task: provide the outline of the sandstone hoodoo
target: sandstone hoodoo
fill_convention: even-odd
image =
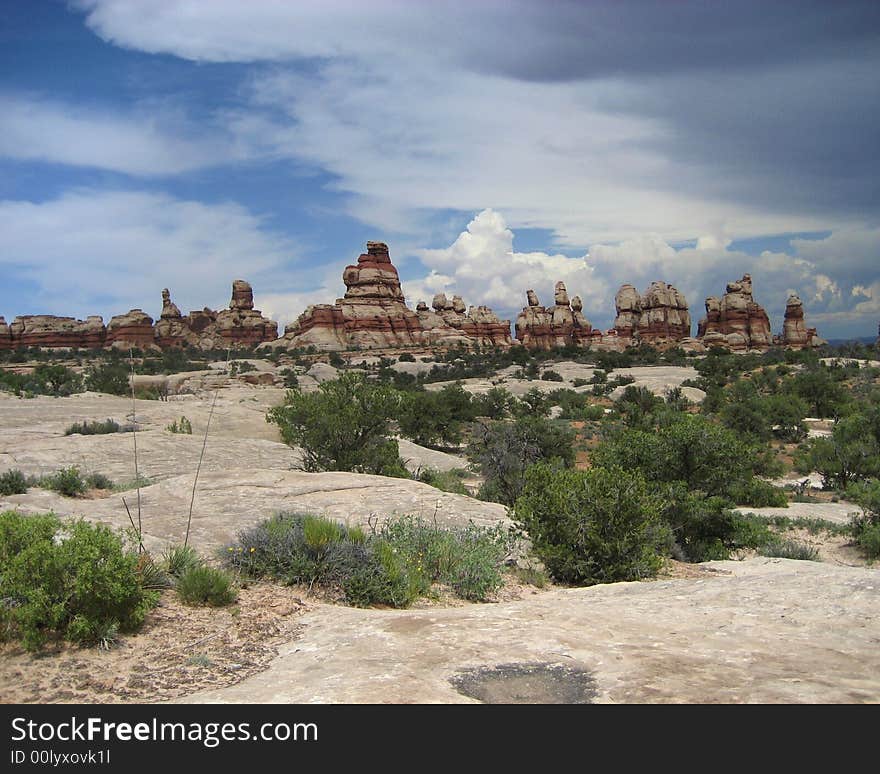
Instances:
[[[265,346],[292,348],[313,346],[320,350],[335,351],[350,349],[395,349],[414,346],[453,346],[459,344],[470,346],[510,346],[510,321],[501,321],[488,307],[472,307],[467,313],[464,302],[457,296],[450,301],[442,294],[435,297],[431,309],[421,301],[414,312],[406,304],[397,271],[392,263],[385,242],[367,242],[367,252],[360,255],[356,264],[347,266],[342,274],[347,292],[333,304],[318,304],[308,307],[295,322],[286,327],[284,337]]]
[[[613,330],[621,337],[661,348],[676,345],[690,336],[691,322],[688,304],[683,294],[674,287],[662,281],[654,281],[644,293],[640,295],[633,285],[627,284],[621,286],[615,298],[616,317]]]
[[[777,342],[789,348],[796,349],[801,349],[817,347],[825,343],[818,335],[816,328],[807,328],[804,317],[803,302],[796,294],[792,294],[787,300],[781,340]]]
[[[580,297],[576,295],[570,302],[565,284],[561,281],[556,283],[554,297],[554,304],[551,308],[540,305],[539,299],[533,290],[527,290],[527,306],[523,308],[516,320],[516,337],[526,348],[546,350],[569,345],[588,347],[593,336],[592,325],[582,312],[582,303]]]
[[[752,293],[752,282],[750,274],[744,274],[741,280],[728,283],[725,294],[720,298],[712,296],[706,299],[706,317],[701,320],[698,327],[698,336],[705,346],[721,346],[736,352],[745,352],[751,350],[766,350],[772,345],[772,338],[769,319],[764,308],[754,301]]]
[[[159,320],[154,325],[152,318],[141,309],[133,309],[124,314],[113,316],[105,328],[101,316],[90,316],[84,321],[73,318],[44,315],[19,316],[9,325],[0,316],[0,349],[34,346],[54,348],[82,348],[89,349],[105,347],[148,349],[191,346],[203,349],[254,346],[277,338],[277,323],[264,317],[254,306],[252,287],[243,280],[234,280],[230,308],[216,312],[207,308],[183,316],[166,288],[162,292],[163,305]]]

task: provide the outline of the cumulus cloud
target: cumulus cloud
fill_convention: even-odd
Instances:
[[[509,315],[515,311],[517,301],[520,307],[525,304],[525,290],[534,289],[545,304],[552,304],[555,281],[565,281],[571,296],[580,294],[586,305],[597,304],[607,297],[610,290],[583,258],[540,252],[516,252],[513,245],[514,236],[501,214],[488,208],[476,215],[448,248],[422,250],[418,252],[420,260],[431,271],[426,277],[401,283],[408,300],[424,300],[430,304],[433,294],[442,292],[461,295],[467,304],[485,304]]]
[[[216,137],[196,136],[196,130],[170,111],[142,110],[127,115],[28,95],[0,93],[0,156],[23,161],[36,161],[95,168],[137,176],[166,176],[234,160],[238,154],[231,144]]]
[[[283,291],[284,267],[296,261],[295,249],[287,239],[266,229],[262,221],[235,203],[208,205],[155,193],[90,191],[83,189],[46,202],[0,201],[0,266],[7,292],[16,285],[38,289],[18,296],[20,307],[10,295],[5,300],[7,319],[18,314],[51,312],[70,315],[117,314],[138,306],[155,317],[161,309],[161,288],[168,287],[181,310],[224,307],[229,303],[232,279],[248,279],[254,287],[256,305],[266,290]],[[308,275],[305,271],[297,278],[301,281]]]
[[[614,318],[614,295],[621,284],[630,283],[642,292],[655,280],[662,280],[677,287],[688,299],[695,328],[707,296],[722,296],[728,283],[747,273],[752,275],[756,301],[766,308],[775,331],[781,331],[786,298],[793,292],[802,297],[808,320],[829,322],[835,325],[873,325],[880,285],[854,287],[851,292],[865,299],[855,304],[848,300],[842,287],[796,250],[752,255],[710,241],[690,247],[676,249],[657,235],[640,237],[615,244],[593,244],[585,256],[577,257],[539,252],[519,253],[514,250],[514,234],[501,213],[488,208],[476,215],[448,248],[421,251],[419,255],[429,274],[403,283],[405,293],[412,302],[421,298],[429,302],[434,293],[460,294],[468,304],[487,303],[503,316],[513,317],[525,303],[524,290],[535,289],[543,303],[552,304],[554,282],[564,280],[570,296],[581,295],[585,312],[596,327],[610,328]]]

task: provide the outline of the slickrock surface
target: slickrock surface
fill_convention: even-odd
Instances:
[[[744,703],[879,702],[880,693],[880,571],[821,563],[759,558],[740,562],[709,562],[695,578],[553,590],[506,603],[399,611],[320,607],[302,616],[303,636],[284,646],[268,670],[231,687],[192,694],[186,702],[225,702],[474,703],[455,689],[452,681],[466,669],[504,665],[552,665],[587,671],[594,682],[596,703]]]

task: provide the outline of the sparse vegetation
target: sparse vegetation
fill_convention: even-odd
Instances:
[[[405,608],[419,597],[430,593],[434,582],[446,585],[462,598],[483,600],[502,584],[501,568],[508,551],[508,538],[502,529],[491,530],[472,527],[449,530],[426,524],[417,518],[409,517],[391,521],[367,534],[361,528],[349,527],[317,516],[283,513],[239,534],[237,543],[226,550],[227,561],[233,567],[250,577],[269,577],[289,583],[309,583],[339,589],[348,603],[358,606],[380,604]]]
[[[176,581],[176,590],[181,600],[190,605],[203,605],[218,607],[229,605],[237,599],[237,594],[231,576],[221,569],[202,564],[197,564],[186,569]]]
[[[177,420],[175,420],[170,424],[166,426],[166,430],[174,434],[186,434],[191,435],[193,431],[191,422],[186,416],[182,416]]]
[[[80,423],[75,423],[66,428],[63,435],[67,436],[75,434],[86,435],[107,434],[116,433],[124,430],[115,420],[109,418],[103,421],[92,421],[86,420]]]
[[[0,495],[4,496],[9,495],[22,494],[26,493],[28,486],[28,480],[20,470],[13,469],[0,474]]]

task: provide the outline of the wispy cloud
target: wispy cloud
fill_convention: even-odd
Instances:
[[[35,161],[100,169],[134,176],[153,177],[172,175],[236,160],[241,154],[231,141],[222,139],[218,132],[209,129],[199,134],[195,127],[171,111],[135,110],[125,115],[113,110],[84,106],[36,96],[5,93],[0,95],[0,156],[23,161]]]

